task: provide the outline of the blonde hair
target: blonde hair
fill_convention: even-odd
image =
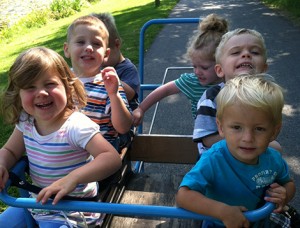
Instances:
[[[216,49],[215,58],[216,56],[216,63],[220,63],[220,60],[223,54],[224,48],[229,39],[231,39],[233,36],[237,36],[243,34],[249,34],[254,36],[260,41],[262,50],[263,50],[263,55],[266,61],[267,59],[267,52],[264,39],[262,35],[258,31],[250,29],[243,28],[239,28],[228,32],[223,35],[221,40],[217,48]]]
[[[19,120],[22,111],[24,111],[21,103],[20,92],[21,89],[25,89],[37,80],[45,72],[53,70],[57,72],[66,90],[68,100],[67,103],[66,108],[72,109],[76,107],[80,108],[86,106],[86,97],[85,90],[82,84],[75,76],[64,59],[56,52],[50,49],[43,47],[35,47],[25,51],[18,56],[8,72],[8,86],[3,95],[2,106],[2,113],[4,114],[5,118],[8,123],[16,124]]]
[[[109,33],[107,28],[103,22],[99,19],[97,17],[90,15],[86,15],[88,16],[83,16],[78,18],[74,20],[68,28],[67,31],[67,42],[70,42],[71,39],[74,31],[77,26],[79,25],[83,25],[94,26],[98,27],[103,37],[102,37],[106,44],[107,47],[109,44]]]
[[[200,22],[198,27],[198,31],[189,41],[186,55],[191,59],[195,52],[201,50],[201,54],[208,60],[215,60],[215,51],[222,37],[222,35],[228,31],[228,25],[227,21],[223,18],[215,14],[210,14]]]
[[[255,74],[257,75],[242,74],[226,82],[225,86],[219,93],[216,98],[217,106],[217,119],[221,120],[225,108],[232,105],[244,105],[252,107],[258,108],[267,113],[275,125],[280,124],[282,120],[282,111],[284,104],[284,100],[283,91],[281,87],[274,81],[273,77],[267,74]]]

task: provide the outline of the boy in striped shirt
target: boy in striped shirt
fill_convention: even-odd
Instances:
[[[87,106],[82,111],[95,122],[100,125],[100,131],[105,138],[117,148],[118,148],[118,134],[124,134],[128,132],[132,124],[132,120],[131,113],[125,93],[117,74],[113,67],[106,67],[101,71],[100,67],[104,60],[109,57],[110,49],[108,48],[109,34],[107,29],[102,21],[93,16],[84,16],[77,19],[69,26],[67,34],[67,41],[64,45],[64,52],[66,57],[71,59],[72,67],[75,74],[84,84],[88,99]]]

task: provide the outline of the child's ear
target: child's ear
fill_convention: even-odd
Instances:
[[[219,135],[224,138],[224,134],[222,124],[220,120],[218,119],[216,119],[216,121],[218,128]]]
[[[70,56],[68,48],[68,44],[65,42],[63,47],[64,51],[64,54],[66,58],[70,58]]]
[[[110,54],[110,48],[107,48],[105,53],[104,58],[108,59],[108,58]]]
[[[225,77],[223,70],[220,64],[216,64],[215,67],[215,71],[218,77],[223,78]]]
[[[121,43],[120,39],[115,39],[115,47],[119,49],[121,48]]]
[[[274,127],[274,132],[271,138],[270,142],[274,141],[274,139],[275,141],[280,132],[282,125],[282,123],[280,123]]]

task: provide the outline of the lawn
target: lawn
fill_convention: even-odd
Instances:
[[[170,11],[178,1],[176,0],[167,0],[165,1],[161,0],[161,3],[159,7],[155,7],[154,0],[103,0],[89,7],[85,8],[80,12],[67,18],[61,19],[57,21],[49,21],[46,26],[39,28],[26,31],[18,37],[10,41],[2,40],[0,42],[1,47],[0,58],[0,90],[1,92],[7,83],[7,71],[19,53],[33,46],[45,46],[54,50],[63,55],[63,44],[66,39],[66,31],[68,26],[75,18],[92,13],[111,12],[114,16],[121,36],[123,40],[123,46],[122,50],[124,55],[132,60],[136,64],[138,64],[139,34],[142,25],[149,20],[155,18],[163,18],[168,17]],[[145,39],[145,50],[150,45],[161,26],[152,26],[147,31]],[[0,118],[0,147],[4,144],[12,128],[3,124],[2,118]]]
[[[7,73],[9,68],[17,56],[23,51],[31,47],[38,46],[45,46],[54,50],[61,54],[63,57],[63,44],[66,39],[66,31],[68,26],[75,18],[92,13],[110,12],[114,15],[123,43],[122,51],[124,55],[132,60],[136,64],[138,64],[139,38],[140,30],[144,23],[153,18],[166,18],[179,0],[161,0],[160,7],[155,7],[154,0],[101,0],[88,7],[84,8],[78,13],[69,17],[55,21],[50,20],[46,25],[41,28],[23,30],[18,36],[12,39],[0,41],[1,48],[0,57],[0,92],[4,89],[7,84]],[[13,128],[13,126],[9,126],[3,122],[1,115],[0,117],[0,148],[5,143]],[[145,39],[145,49],[149,47],[155,37],[161,28],[161,26],[152,26],[147,31]],[[4,210],[6,206],[0,202],[0,212]]]

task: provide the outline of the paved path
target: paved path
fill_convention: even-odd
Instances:
[[[300,190],[300,146],[298,145],[300,132],[299,123],[300,108],[299,104],[300,100],[299,86],[300,78],[300,66],[299,62],[300,44],[300,27],[295,25],[288,19],[277,12],[266,7],[257,0],[216,0],[212,1],[194,0],[181,0],[170,15],[171,18],[192,17],[200,17],[202,18],[211,13],[216,13],[225,17],[230,21],[230,28],[245,27],[257,30],[262,33],[265,38],[268,51],[269,61],[269,68],[268,73],[272,74],[280,85],[286,90],[285,96],[286,102],[284,113],[283,128],[277,140],[284,146],[284,156],[287,160],[289,164],[297,186]],[[166,25],[145,55],[145,83],[161,83],[165,68],[171,66],[189,66],[189,63],[183,58],[186,48],[186,44],[193,31],[197,28],[196,24],[179,24],[175,25]],[[158,112],[157,119],[151,133],[184,134],[192,134],[193,123],[188,102],[186,98],[180,95],[176,95],[165,99]],[[145,118],[144,131],[148,133],[149,129],[149,124],[152,114],[152,109],[147,114]],[[292,204],[300,211],[300,194],[297,194]],[[175,74],[170,74],[167,81],[177,79],[182,72]],[[156,165],[154,170],[159,168]]]

